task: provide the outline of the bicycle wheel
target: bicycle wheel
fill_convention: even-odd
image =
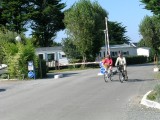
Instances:
[[[125,79],[125,81],[128,81],[128,77],[126,72],[124,73]]]
[[[112,79],[113,73],[111,73],[113,72],[109,73],[109,77],[110,81],[114,80]]]
[[[106,71],[104,74],[104,81],[107,82],[108,82],[108,73]]]
[[[119,72],[119,79],[122,84],[124,80],[124,76],[122,72]]]

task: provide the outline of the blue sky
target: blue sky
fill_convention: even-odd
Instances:
[[[139,30],[139,25],[143,19],[145,15],[152,16],[152,13],[149,11],[145,9],[144,10],[144,5],[139,1],[141,0],[97,0],[97,1],[109,14],[109,21],[115,21],[119,23],[122,23],[123,26],[126,26],[126,30],[129,31],[125,34],[131,39],[132,42],[138,42],[141,38],[141,37],[138,30]],[[65,37],[66,37],[65,32],[63,31],[60,32],[59,31],[55,40],[57,42],[61,42],[61,39]],[[62,0],[62,2],[65,2],[67,6],[66,5],[66,9],[68,8],[76,2],[79,0]],[[90,0],[93,1],[95,0]]]

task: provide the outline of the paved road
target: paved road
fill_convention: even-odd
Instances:
[[[102,76],[97,76],[99,69],[79,71],[70,72],[66,72],[64,78],[58,79],[53,79],[51,75],[49,79],[38,80],[28,81],[12,81],[0,82],[0,119],[3,120],[160,120],[160,111],[148,108],[139,104],[142,97],[146,92],[152,89],[155,84],[159,83],[159,81],[154,79],[153,69],[153,65],[143,65],[141,66],[129,66],[128,68],[129,82],[120,83],[116,74],[114,77],[112,82],[105,83]]]

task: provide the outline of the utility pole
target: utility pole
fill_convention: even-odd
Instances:
[[[107,44],[107,49],[109,56],[110,54],[110,52],[109,41],[108,28],[108,23],[107,25],[108,19],[109,18],[105,17],[106,28],[105,33],[105,40]],[[106,39],[107,37],[107,41]]]
[[[108,31],[104,30],[105,38],[105,56],[107,56],[108,50],[107,39],[106,40],[107,36],[107,32]]]

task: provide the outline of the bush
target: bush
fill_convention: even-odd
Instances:
[[[36,78],[45,78],[47,76],[48,68],[46,65],[46,61],[45,60],[41,60],[37,58],[36,63]]]
[[[17,76],[22,76],[23,73],[25,77],[26,75],[27,77],[28,71],[28,67],[27,69],[28,65],[27,67],[28,63],[28,61],[34,61],[35,57],[36,57],[35,52],[35,50],[31,42],[32,41],[26,41],[26,44],[18,43],[17,44],[8,42],[3,43],[3,48],[2,48],[5,55],[5,59],[7,63],[8,67],[8,72],[12,79],[13,78],[17,78]]]
[[[147,63],[147,59],[149,59],[145,56],[127,56],[125,57],[126,59],[127,65],[139,64],[146,63]],[[115,64],[116,60],[116,58],[115,57],[111,58],[113,59],[113,64]]]
[[[158,85],[156,85],[154,89],[147,97],[147,99],[155,101],[160,102],[160,84]]]
[[[1,76],[0,74],[0,78],[5,79],[9,78],[8,77],[8,74],[2,74]]]
[[[152,91],[147,97],[147,99],[155,101],[156,100],[157,92],[156,91]]]
[[[157,93],[156,99],[159,103],[160,101],[160,84],[155,86],[154,91],[158,92]]]

